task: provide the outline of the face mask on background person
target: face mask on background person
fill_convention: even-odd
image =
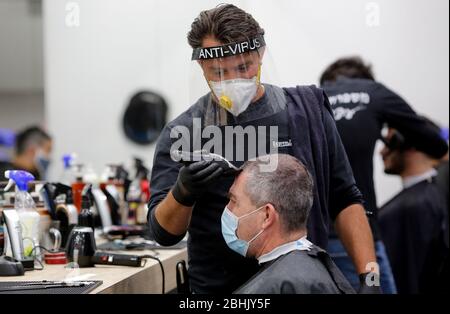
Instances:
[[[222,227],[222,234],[229,248],[236,252],[245,257],[247,254],[248,249],[250,245],[264,230],[259,231],[253,238],[248,241],[243,240],[238,238],[236,234],[239,223],[240,220],[253,214],[265,207],[264,205],[251,212],[244,215],[240,217],[238,217],[231,212],[227,206],[226,206],[222,215],[221,221]]]
[[[237,79],[227,80],[217,82],[213,81],[208,82],[213,93],[217,98],[220,105],[234,116],[238,116],[247,109],[256,95],[260,84],[260,79],[261,65],[259,65],[258,74],[254,77],[250,79],[245,79],[241,78]]]
[[[45,180],[46,178],[47,171],[51,162],[51,160],[48,156],[48,155],[43,152],[42,150],[38,150],[35,157],[35,164],[41,178],[41,180]]]

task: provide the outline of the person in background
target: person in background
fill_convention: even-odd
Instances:
[[[351,294],[355,292],[343,275],[325,251],[307,240],[307,229],[306,224],[313,201],[313,179],[304,165],[294,157],[286,154],[275,154],[262,157],[245,163],[243,170],[236,178],[229,192],[229,202],[222,215],[222,233],[227,244],[231,249],[241,253],[249,258],[256,258],[262,267],[260,271],[234,293],[240,294]],[[277,159],[278,165],[276,171],[260,171],[269,159]]]
[[[444,197],[435,181],[437,173],[434,167],[435,160],[443,157],[442,151],[438,148],[423,144],[416,137],[407,136],[392,127],[384,141],[386,145],[381,152],[385,169],[385,173],[400,176],[403,184],[403,190],[379,209],[379,223],[381,236],[386,246],[387,253],[390,259],[398,292],[404,294],[429,293],[440,292],[445,263],[448,256],[448,211]],[[438,134],[436,139],[430,138],[431,143],[441,139]]]
[[[46,180],[47,170],[50,163],[50,157],[52,149],[52,139],[49,134],[39,127],[35,126],[31,126],[21,131],[16,134],[14,156],[10,162],[6,161],[0,162],[0,180],[6,180],[3,173],[7,170],[25,170],[33,174],[36,180]]]
[[[396,293],[396,288],[392,273],[382,240],[380,239],[377,218],[377,204],[374,185],[373,172],[373,160],[376,141],[381,138],[381,132],[385,124],[389,124],[404,133],[415,137],[422,143],[430,139],[430,144],[440,153],[446,152],[446,145],[436,136],[436,131],[426,126],[426,121],[421,117],[397,94],[375,80],[371,66],[366,64],[360,57],[350,57],[339,59],[330,65],[323,73],[320,79],[321,86],[329,97],[337,127],[344,146],[358,187],[362,192],[366,209],[374,238],[377,259],[380,269],[381,290],[385,293]],[[331,232],[327,250],[350,282],[355,288],[359,285],[358,277],[349,257],[340,241],[334,232]]]

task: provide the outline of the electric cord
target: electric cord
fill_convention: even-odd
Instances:
[[[162,294],[165,294],[165,273],[163,265],[161,261],[158,257],[151,255],[143,255],[142,258],[147,258],[155,260],[158,262],[161,269],[162,279]]]
[[[32,249],[30,253],[30,256],[33,257],[33,262],[38,262],[40,266],[40,268],[33,267],[35,268],[32,269],[37,270],[43,270],[44,268],[44,266],[40,259],[36,253],[36,249],[39,248],[41,248],[47,250],[47,249],[43,247],[38,245],[36,246],[34,241],[32,238],[28,237],[24,237],[23,240],[27,240],[31,242],[32,244]],[[39,257],[41,257],[41,254],[39,254]]]
[[[41,268],[35,268],[35,270],[43,270],[44,268],[44,266],[40,259],[42,258],[42,254],[39,254],[39,258],[38,259],[38,254],[36,254],[36,249],[40,249],[46,251],[46,252],[50,252],[52,251],[40,245],[35,245],[37,246],[34,246],[31,252],[31,254],[33,257],[34,261],[36,261],[40,264]],[[33,254],[34,252],[34,256]]]
[[[31,252],[32,255],[34,253],[37,248],[41,249],[47,252],[52,252],[52,251],[40,245],[36,245],[38,246],[34,246]],[[38,256],[36,254],[36,252],[34,256]],[[40,253],[39,255],[41,255]]]
[[[38,264],[39,262],[40,268],[36,268],[35,266],[34,270],[36,270],[40,271],[44,270],[44,266],[42,262],[38,259],[35,259],[36,262],[37,260]]]
[[[34,241],[29,237],[24,237],[23,240],[27,240],[31,242],[33,247],[29,255],[33,257],[33,262],[37,261],[39,263],[40,267],[41,268],[32,268],[35,270],[43,270],[44,268],[43,264],[42,263],[37,256],[35,252],[37,247],[48,251],[49,250],[44,247],[40,246],[36,246],[34,245]],[[6,255],[6,249],[0,254],[1,255]]]

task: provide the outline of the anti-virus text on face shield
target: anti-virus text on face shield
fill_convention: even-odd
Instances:
[[[192,60],[200,60],[217,59],[224,58],[257,50],[265,46],[264,36],[260,35],[251,39],[236,43],[228,44],[220,46],[214,47],[205,47],[194,49],[192,56]]]

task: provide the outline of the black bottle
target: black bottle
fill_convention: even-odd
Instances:
[[[67,207],[72,206],[75,208],[73,200],[72,188],[69,186],[60,183],[56,183],[55,199],[62,195],[66,196],[65,200],[65,204],[61,205],[62,204],[57,204],[55,211],[56,211],[56,220],[60,221],[60,225],[59,229],[61,233],[61,246],[65,246],[67,242],[68,237],[71,231],[75,224],[70,224],[70,220],[69,213]]]
[[[84,187],[82,194],[82,198],[81,211],[78,217],[79,226],[90,227],[91,227],[94,232],[95,228],[94,215],[91,209],[92,205],[92,185],[89,184]]]

